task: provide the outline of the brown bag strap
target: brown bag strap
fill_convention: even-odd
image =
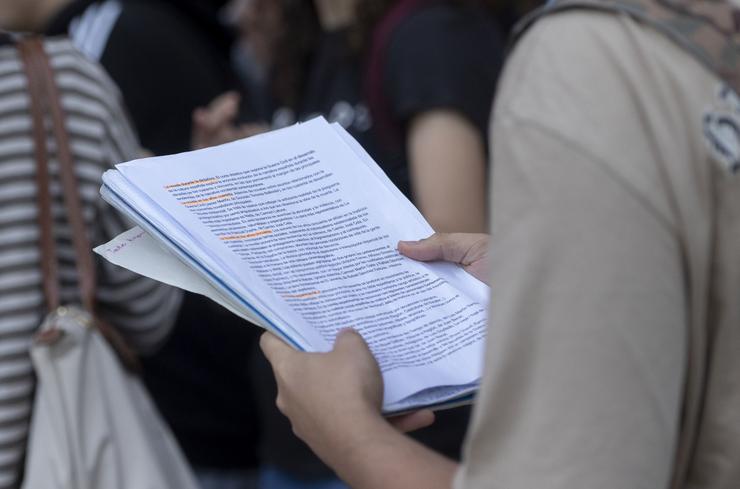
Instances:
[[[17,46],[25,68],[29,89],[36,161],[37,165],[38,209],[41,234],[41,258],[44,289],[48,310],[52,311],[60,306],[59,279],[56,249],[53,231],[53,224],[48,163],[49,159],[46,137],[45,114],[50,114],[57,150],[57,157],[67,218],[71,227],[82,307],[93,316],[95,311],[95,270],[94,259],[84,219],[71,150],[58,88],[56,84],[53,70],[40,38],[27,38],[18,42]],[[120,358],[124,366],[133,371],[139,371],[139,361],[117,330],[98,318],[94,324]]]
[[[37,203],[40,239],[42,281],[47,310],[52,311],[60,306],[59,276],[55,242],[50,188],[49,161],[45,123],[46,99],[40,76],[42,69],[39,64],[38,50],[43,48],[39,39],[27,39],[18,43],[17,48],[22,59],[29,90],[29,100],[36,165]]]
[[[31,39],[29,53],[33,58],[36,70],[35,74],[38,78],[35,82],[43,85],[48,113],[50,114],[57,147],[57,157],[67,217],[72,231],[72,239],[75,251],[77,272],[82,304],[85,310],[92,314],[94,310],[95,300],[95,274],[94,261],[85,223],[68,135],[66,130],[64,114],[61,107],[60,96],[55,80],[54,73],[47,55],[44,49],[42,40],[37,39]]]

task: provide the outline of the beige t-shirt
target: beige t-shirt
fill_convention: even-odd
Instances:
[[[455,485],[458,489],[595,489],[740,488],[740,167],[740,132],[740,100],[707,70],[661,34],[626,17],[591,11],[570,11],[540,20],[519,42],[504,72],[493,117],[492,250],[492,298],[485,373]]]

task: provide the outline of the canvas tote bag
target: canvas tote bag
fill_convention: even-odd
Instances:
[[[41,40],[30,38],[17,43],[28,80],[36,157],[41,250],[44,294],[49,312],[32,344],[31,355],[37,379],[23,485],[23,489],[197,489],[194,478],[175,440],[158,413],[138,377],[132,371],[136,360],[116,332],[94,316],[94,262],[82,215],[75,174],[61,106],[53,72]],[[45,122],[49,122],[56,142],[60,177],[67,217],[73,232],[82,307],[60,305],[57,268],[49,186],[48,154]]]

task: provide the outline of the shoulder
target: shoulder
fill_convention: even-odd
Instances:
[[[97,63],[91,60],[75,47],[72,41],[65,37],[46,39],[44,45],[52,66],[59,76],[76,75],[78,81],[83,79],[98,86],[103,90],[116,97],[119,95],[117,88],[103,68]]]
[[[65,38],[52,38],[45,41],[45,48],[55,73],[55,77],[68,125],[68,129],[75,151],[82,151],[89,161],[94,161],[105,167],[133,157],[138,153],[139,145],[128,118],[119,89],[101,66],[90,60],[73,46],[72,42]]]
[[[53,37],[44,39],[44,49],[54,71],[58,88],[63,96],[70,93],[74,93],[78,95],[96,98],[99,102],[107,104],[119,102],[120,95],[116,86],[101,66],[90,60],[78,50],[67,37]],[[0,48],[0,73],[7,75],[23,76],[23,69],[22,62],[14,45]]]
[[[71,41],[66,38],[50,38],[45,41],[45,48],[55,73],[57,84],[63,98],[74,99],[76,108],[82,111],[89,110],[95,112],[102,120],[123,119],[122,99],[118,88],[103,68],[97,63],[89,59],[74,46]],[[65,100],[67,105],[71,104],[73,100]],[[87,105],[80,101],[86,100]]]
[[[182,77],[188,77],[192,80],[201,80],[216,76],[214,72],[220,72],[224,56],[208,33],[199,27],[196,21],[172,5],[159,1],[132,0],[125,2],[119,19],[112,31],[102,57],[101,62],[121,86],[126,97],[141,86],[167,87],[171,89],[184,91]],[[140,76],[134,77],[130,74],[139,72]]]
[[[671,210],[664,174],[692,189],[705,179],[696,179],[697,171],[704,173],[708,169],[702,125],[705,108],[711,105],[720,82],[714,75],[660,32],[625,16],[599,12],[573,10],[545,17],[532,26],[520,39],[508,60],[500,81],[493,118],[493,138],[501,141],[501,145],[522,145],[524,128],[533,129],[553,141],[564,151],[575,151],[585,156],[593,166],[611,177],[613,184],[622,186],[634,195],[651,202],[661,215],[670,216]],[[541,157],[551,165],[557,166],[563,163],[552,148]],[[497,161],[507,166],[510,161]]]
[[[439,4],[422,9],[410,15],[397,26],[391,36],[387,50],[386,79],[418,81],[428,84],[452,85],[462,88],[469,84],[479,84],[492,92],[503,58],[503,42],[495,20],[479,9],[443,4]]]
[[[451,109],[461,114],[473,122],[476,127],[485,133],[496,81],[503,57],[503,45],[495,21],[480,10],[440,3],[424,8],[404,19],[391,36],[384,68],[384,84],[395,116],[404,121],[417,114],[432,109]]]
[[[400,23],[391,36],[390,49],[404,51],[410,49],[421,51],[433,51],[435,46],[448,45],[451,41],[455,47],[463,47],[475,45],[484,50],[492,47],[501,48],[501,33],[494,19],[482,10],[470,7],[463,7],[446,4],[439,4],[423,8],[409,16]]]
[[[714,77],[695,60],[661,33],[626,16],[588,10],[572,10],[544,17],[528,29],[518,41],[507,62],[499,89],[499,108],[527,112],[538,117],[550,115],[562,124],[567,115],[588,114],[592,108],[602,107],[615,97],[622,97],[633,102],[643,101],[650,105],[672,99],[678,103]],[[585,104],[564,107],[568,103],[576,99]],[[612,109],[625,110],[629,107],[621,106]],[[672,92],[667,88],[675,88],[678,92]],[[678,86],[668,86],[677,81]]]
[[[191,19],[176,7],[165,2],[148,0],[131,0],[124,3],[118,20],[111,36],[111,42],[130,47],[135,46],[146,47],[148,54],[166,54],[168,49],[175,48],[192,44],[192,38],[201,35],[198,27]]]
[[[168,3],[156,0],[130,0],[123,3],[121,12],[120,21],[123,26],[127,28],[136,28],[136,23],[148,29],[151,26],[158,26],[161,30],[166,31],[166,25],[161,25],[161,21],[168,21],[172,23],[180,24],[185,22],[185,18],[178,9]]]

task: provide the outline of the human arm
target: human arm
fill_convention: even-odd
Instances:
[[[416,205],[437,232],[484,232],[486,228],[487,149],[485,138],[496,79],[503,50],[495,23],[482,12],[472,9],[443,5],[436,5],[422,9],[400,25],[392,36],[385,68],[384,87],[392,116],[403,126],[411,189]]]
[[[407,145],[411,184],[417,207],[437,232],[483,232],[486,228],[486,158],[484,142],[480,131],[468,120],[453,110],[431,110],[416,115],[409,124]]]
[[[173,326],[182,298],[182,291],[134,273],[112,264],[95,254],[97,287],[96,292],[97,312],[123,335],[131,346],[140,353],[150,353],[163,343]],[[101,87],[108,95],[106,104],[98,109],[106,115],[101,121],[101,131],[98,142],[103,158],[98,164],[101,172],[119,163],[141,157],[142,152],[137,138],[124,113],[119,94],[102,70],[99,74]],[[91,221],[91,244],[95,246],[107,242],[133,226],[132,222],[100,198],[98,181],[92,191],[96,201],[94,217]]]
[[[262,349],[272,366],[278,385],[277,407],[290,419],[294,432],[310,446],[312,450],[346,482],[356,489],[403,489],[415,487],[449,489],[456,466],[454,462],[436,453],[403,434],[400,430],[408,431],[428,425],[434,420],[430,411],[421,411],[395,421],[396,427],[381,416],[382,380],[377,364],[362,338],[350,329],[339,333],[333,350],[328,353],[305,353],[296,351],[271,334],[265,333],[260,342]]]
[[[411,431],[431,423],[435,416],[429,411],[419,411],[409,415],[386,419],[380,416],[382,381],[375,361],[361,337],[352,333],[343,333],[337,341],[334,351],[328,354],[309,354],[296,352],[268,334],[263,337],[262,346],[273,367],[278,383],[278,405],[291,421],[295,432],[329,465],[356,488],[434,487],[449,487],[456,464],[403,435],[398,431]],[[487,254],[488,236],[480,234],[437,234],[416,242],[399,242],[399,252],[411,258],[423,261],[444,260],[459,264],[478,279],[487,280]]]

